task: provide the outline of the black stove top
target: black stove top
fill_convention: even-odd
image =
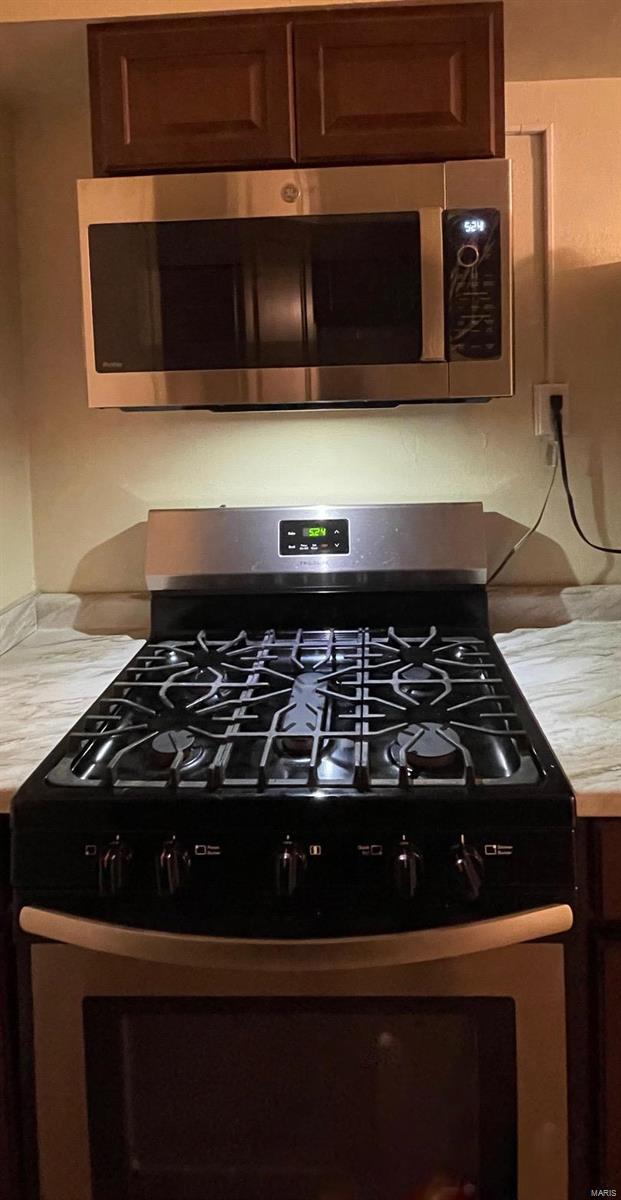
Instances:
[[[170,789],[181,794],[232,789],[260,793],[273,789],[367,793],[390,788],[413,794],[422,787],[468,789],[478,786],[524,784],[536,787],[545,777],[545,766],[525,726],[523,712],[491,641],[480,636],[447,634],[433,626],[421,633],[390,626],[383,628],[241,632],[222,638],[202,630],[193,638],[147,643],[70,736],[64,755],[46,775],[49,785],[109,788],[131,800],[132,789]]]
[[[484,542],[479,505],[449,505],[300,513],[269,510],[209,510],[150,514],[146,572],[152,589],[151,638],[19,791],[13,802],[12,875],[18,905],[29,903],[125,925],[235,936],[301,937],[375,933],[471,921],[571,899],[574,882],[573,843],[574,810],[571,789],[489,632],[484,576]],[[323,548],[330,520],[349,530],[347,544]],[[299,529],[300,546],[280,546]]]

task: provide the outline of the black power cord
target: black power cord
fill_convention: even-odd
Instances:
[[[525,531],[525,532],[506,554],[499,564],[489,576],[487,582],[491,584],[509,561],[522,547],[539,527],[544,516],[557,474],[558,456],[556,455],[549,484],[540,510],[536,520],[532,526]]]
[[[561,394],[551,394],[550,399],[550,404],[554,433],[558,449],[562,479],[572,523],[582,540],[593,549],[609,554],[621,554],[621,548],[603,546],[595,543],[586,536],[581,527],[578,519],[569,480],[564,441],[562,412],[563,398]]]

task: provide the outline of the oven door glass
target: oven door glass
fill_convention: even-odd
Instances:
[[[408,363],[421,358],[421,246],[419,214],[414,213],[90,224],[88,234],[96,371],[104,373]]]
[[[506,1200],[516,1197],[516,1083],[514,1003],[506,998],[207,999],[95,997],[83,1001],[93,1200],[276,1200]]]

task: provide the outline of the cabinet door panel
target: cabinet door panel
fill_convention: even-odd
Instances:
[[[600,1041],[601,1085],[601,1096],[602,1102],[600,1175],[603,1187],[609,1182],[614,1185],[621,1181],[621,937],[602,940],[601,947],[603,968],[601,977],[602,995],[602,1024]]]
[[[293,157],[289,94],[291,24],[284,18],[264,16],[255,18],[163,21],[89,27],[89,43],[94,157],[96,174],[233,166],[261,163],[288,163]]]
[[[621,820],[608,819],[598,822],[599,873],[600,883],[599,911],[604,921],[621,921]]]
[[[312,15],[295,22],[295,37],[298,155],[301,162],[413,160],[495,156],[504,154],[504,124],[501,4],[477,4],[375,11],[334,11],[326,16]]]

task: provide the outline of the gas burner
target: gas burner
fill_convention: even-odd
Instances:
[[[404,754],[407,766],[431,772],[439,772],[459,763],[462,756],[459,741],[456,733],[449,733],[446,727],[434,722],[429,722],[422,725],[411,725],[399,732],[395,741],[389,749],[390,758],[397,766],[401,766]]]
[[[162,652],[153,657],[158,661],[154,662],[154,666],[158,666],[162,669],[173,667],[181,669],[190,665],[188,657],[183,655],[179,649],[173,646],[162,648]]]
[[[427,666],[414,664],[401,671],[400,677],[403,682],[408,683],[415,683],[429,680],[432,676],[432,670]]]
[[[163,731],[155,736],[151,743],[151,754],[154,765],[165,769],[172,766],[181,754],[181,766],[188,768],[195,766],[205,754],[205,748],[198,743],[196,735],[186,729],[172,729]]]

